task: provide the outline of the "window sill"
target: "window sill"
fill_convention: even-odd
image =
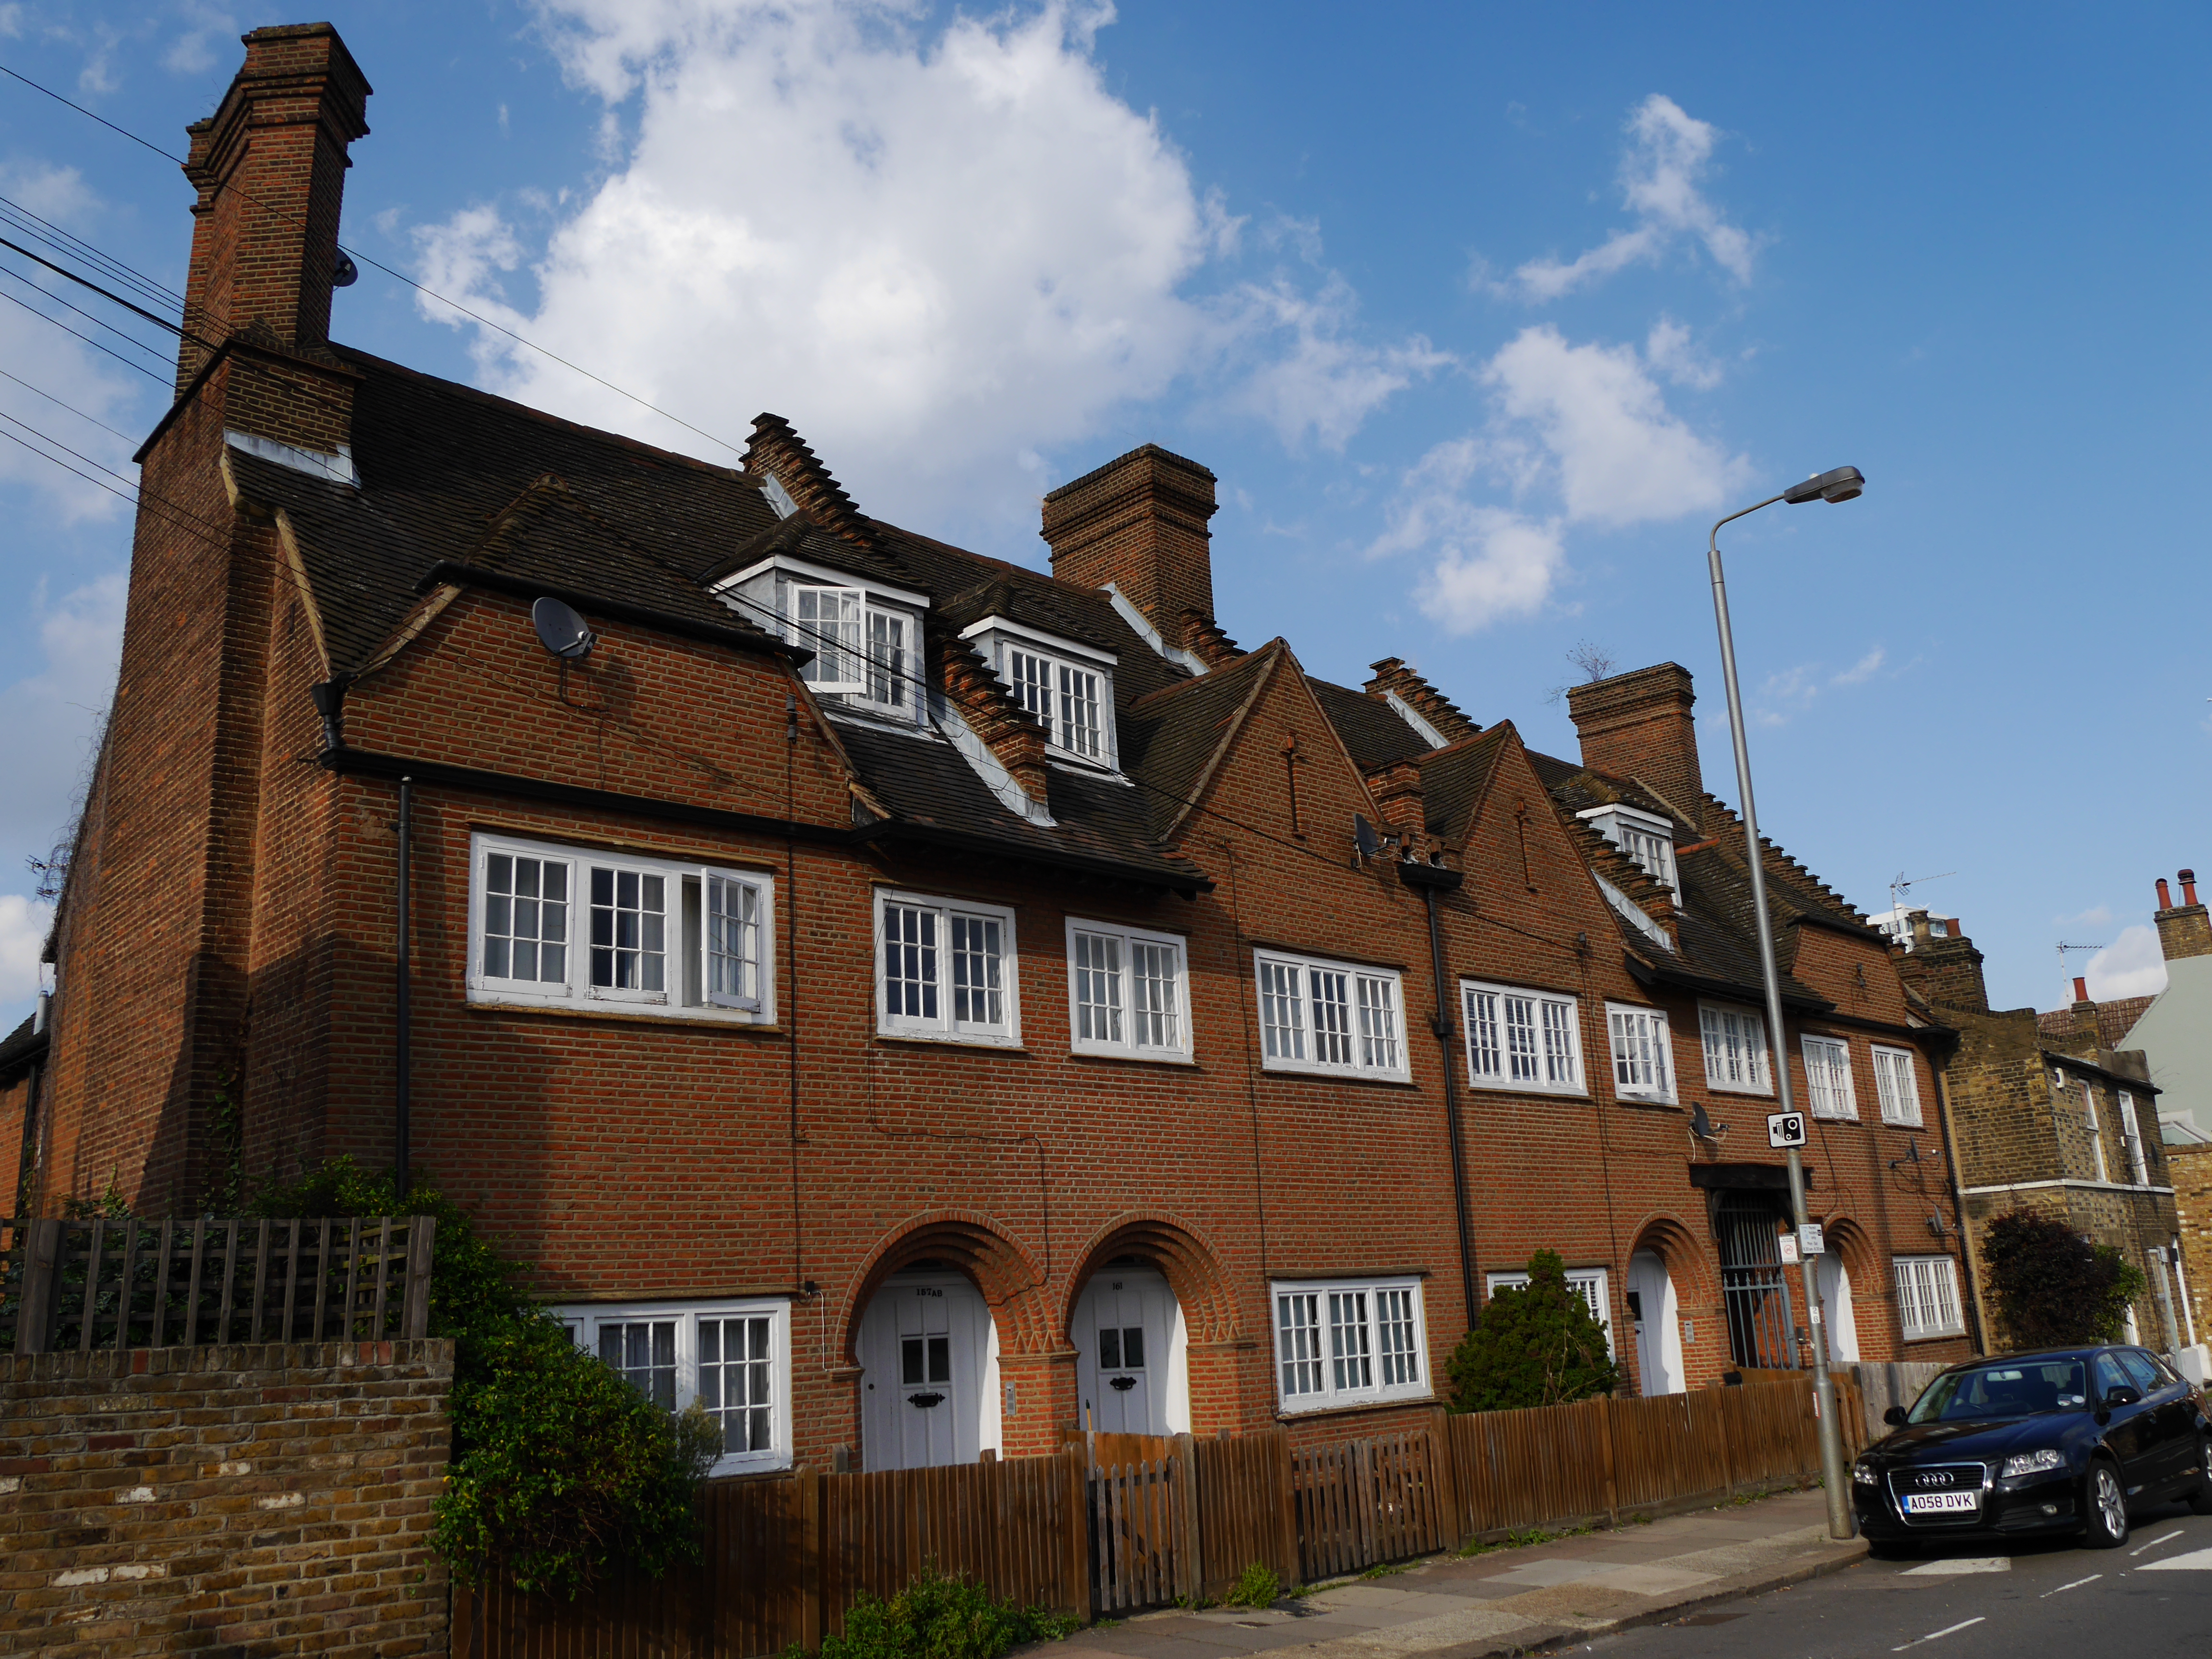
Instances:
[[[1317,1405],[1311,1407],[1290,1407],[1279,1403],[1275,1415],[1278,1421],[1286,1424],[1328,1418],[1370,1413],[1409,1407],[1434,1407],[1443,1403],[1432,1389],[1378,1399],[1364,1399],[1348,1403]]]
[[[1621,1094],[1615,1094],[1615,1103],[1620,1106],[1641,1109],[1663,1111],[1680,1114],[1686,1110],[1677,1100],[1652,1097]]]
[[[1413,1089],[1419,1086],[1407,1075],[1348,1072],[1269,1062],[1262,1060],[1261,1073],[1267,1077],[1298,1078],[1323,1082],[1342,1083]]]
[[[720,1463],[708,1470],[704,1479],[719,1482],[736,1482],[780,1478],[788,1474],[793,1466],[791,1457],[784,1456],[774,1462],[747,1462],[726,1468]]]
[[[1776,1092],[1771,1086],[1762,1087],[1717,1082],[1708,1078],[1706,1086],[1713,1091],[1763,1098],[1773,1098]]]
[[[1880,1121],[1882,1127],[1888,1128],[1900,1128],[1916,1132],[1925,1132],[1924,1123],[1917,1119],[1909,1121],[1885,1117]]]
[[[970,1037],[948,1034],[934,1036],[878,1030],[875,1035],[877,1043],[931,1048],[949,1048],[963,1050],[997,1053],[1027,1056],[1031,1051],[1018,1040]]]
[[[1816,1122],[1857,1125],[1862,1121],[1856,1113],[1843,1114],[1832,1114],[1808,1111],[1807,1115]]]
[[[505,1000],[471,992],[465,1005],[471,1012],[487,1014],[542,1016],[561,1018],[781,1036],[784,1029],[775,1023],[750,1021],[704,1012],[665,1013],[647,1012],[638,1006],[606,1005],[580,1006],[567,1004]]]
[[[1586,1088],[1567,1089],[1469,1079],[1468,1088],[1486,1093],[1523,1096],[1555,1099],[1589,1099],[1591,1096]]]
[[[1198,1063],[1192,1055],[1160,1053],[1145,1053],[1071,1047],[1069,1057],[1080,1060],[1095,1060],[1113,1063],[1196,1068]]]
[[[1963,1326],[1940,1332],[1901,1335],[1901,1341],[1907,1345],[1937,1341],[1958,1340],[1967,1334]]]

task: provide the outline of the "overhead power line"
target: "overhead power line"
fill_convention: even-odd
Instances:
[[[57,251],[67,253],[129,287],[136,289],[154,302],[181,310],[185,300],[181,295],[12,199],[0,194],[0,222],[12,222],[19,231]]]
[[[168,384],[171,377],[154,371],[118,352],[9,294],[0,290],[0,300],[15,305],[130,368],[164,385]]]

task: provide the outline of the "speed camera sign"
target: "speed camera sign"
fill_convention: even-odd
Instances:
[[[1769,1115],[1766,1120],[1771,1147],[1781,1149],[1802,1147],[1808,1142],[1808,1131],[1804,1114],[1792,1111]]]

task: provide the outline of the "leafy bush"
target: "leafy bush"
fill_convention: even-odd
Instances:
[[[1255,1561],[1244,1569],[1235,1584],[1222,1598],[1225,1606],[1260,1608],[1271,1606],[1281,1595],[1281,1585],[1277,1574],[1266,1564]]]
[[[657,1577],[675,1562],[697,1559],[695,1490],[721,1449],[715,1421],[697,1407],[673,1419],[609,1367],[583,1351],[514,1284],[518,1270],[476,1234],[468,1213],[419,1178],[402,1200],[387,1171],[366,1171],[341,1157],[291,1184],[271,1184],[247,1201],[250,1216],[327,1218],[416,1214],[435,1218],[428,1334],[455,1340],[455,1382],[450,1406],[454,1449],[430,1542],[462,1583],[478,1585],[496,1569],[525,1591],[574,1597],[609,1568],[627,1564]]]
[[[1502,1286],[1494,1292],[1477,1327],[1461,1340],[1447,1362],[1454,1411],[1462,1413],[1548,1406],[1610,1393],[1620,1383],[1619,1371],[1607,1350],[1605,1327],[1592,1315],[1583,1297],[1566,1283],[1562,1259],[1553,1251],[1538,1250],[1528,1262],[1529,1282],[1524,1286]]]
[[[1996,1311],[2014,1347],[2027,1349],[2115,1340],[2123,1334],[2128,1307],[2146,1289],[2146,1277],[2112,1246],[2092,1243],[2057,1218],[2020,1208],[1991,1221],[1984,1249]]]
[[[986,1589],[962,1576],[945,1577],[931,1562],[908,1587],[886,1601],[864,1593],[846,1614],[844,1634],[824,1639],[821,1659],[997,1659],[1017,1644],[1064,1637],[1075,1628],[1075,1621],[1040,1609],[1019,1609],[1012,1600],[995,1601]]]

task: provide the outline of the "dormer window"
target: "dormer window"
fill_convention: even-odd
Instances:
[[[1112,653],[991,617],[963,631],[990,663],[1014,698],[1036,718],[1045,731],[1050,755],[1109,769],[1118,767],[1113,719]]]
[[[1671,890],[1677,890],[1671,823],[1660,816],[1619,804],[1584,811],[1577,815],[1638,865],[1659,884]]]
[[[830,702],[917,724],[927,719],[919,647],[926,595],[871,581],[780,553],[731,577],[717,590],[723,600],[750,620],[816,653],[801,669],[802,677],[817,695]]]

